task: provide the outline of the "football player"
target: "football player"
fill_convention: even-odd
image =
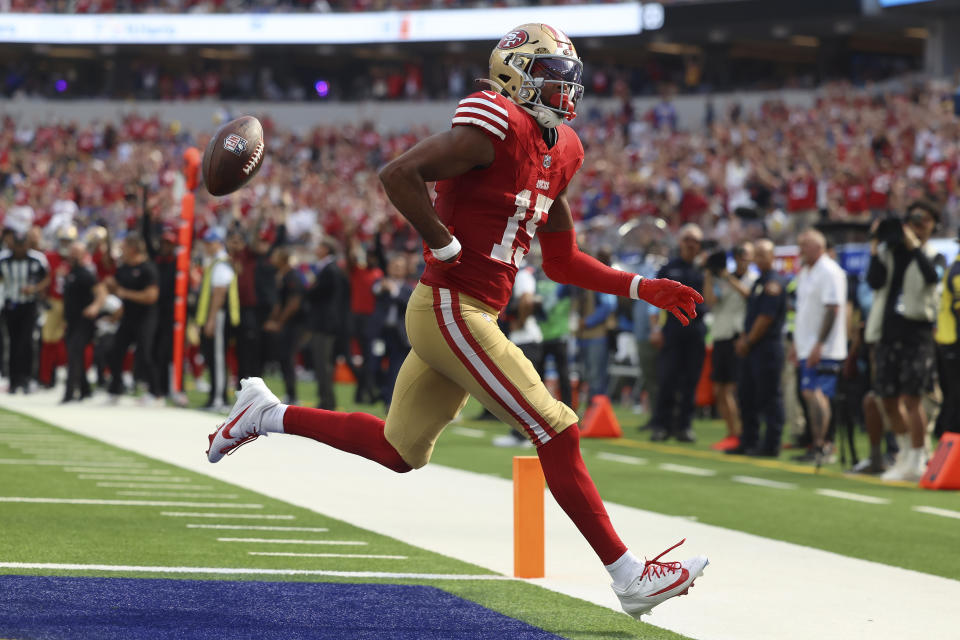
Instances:
[[[608,569],[625,612],[638,617],[666,599],[685,593],[709,562],[702,555],[682,562],[640,561],[627,548],[615,532],[579,451],[578,415],[548,392],[532,365],[498,328],[496,318],[509,299],[514,278],[535,234],[539,236],[546,276],[559,282],[626,297],[641,298],[673,313],[685,325],[696,315],[695,304],[703,301],[698,292],[671,280],[646,278],[610,268],[578,250],[566,189],[583,162],[583,148],[575,132],[563,123],[573,119],[582,91],[582,63],[567,35],[544,24],[522,24],[502,38],[490,56],[488,88],[460,100],[448,131],[427,138],[380,170],[380,177],[389,199],[422,235],[427,267],[407,306],[406,325],[412,349],[399,371],[387,418],[282,405],[259,378],[245,379],[229,417],[210,437],[208,456],[211,463],[260,435],[275,432],[300,435],[367,458],[400,473],[425,466],[441,432],[472,395],[501,420],[526,434],[535,445],[551,492]],[[437,202],[432,202],[425,184],[436,181]]]

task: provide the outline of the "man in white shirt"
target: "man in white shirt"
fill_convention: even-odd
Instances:
[[[847,285],[845,272],[826,252],[826,240],[821,232],[809,229],[799,235],[798,242],[803,265],[797,277],[797,305],[794,335],[794,358],[800,362],[801,391],[808,410],[813,444],[811,459],[821,463],[824,452],[825,438],[830,420],[830,402],[835,393],[838,372],[847,355],[846,314]]]

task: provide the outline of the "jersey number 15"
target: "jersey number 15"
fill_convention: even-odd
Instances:
[[[527,247],[534,236],[539,223],[548,212],[554,200],[540,193],[536,194],[535,204],[531,210],[531,191],[526,189],[515,195],[516,210],[508,220],[501,241],[493,246],[490,257],[499,261],[519,267],[526,251],[518,242],[517,233],[522,230],[527,236]]]

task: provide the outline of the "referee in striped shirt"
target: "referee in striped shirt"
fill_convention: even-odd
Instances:
[[[9,363],[10,381],[9,392],[14,393],[18,387],[28,394],[33,363],[34,339],[33,335],[38,315],[38,298],[50,283],[50,271],[46,258],[41,252],[29,249],[27,234],[14,234],[10,242],[10,252],[0,255],[0,278],[4,286],[4,311],[10,346],[10,359]]]

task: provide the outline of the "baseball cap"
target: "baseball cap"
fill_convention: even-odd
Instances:
[[[210,227],[204,234],[202,238],[203,242],[223,242],[225,238],[223,230],[217,227]]]

